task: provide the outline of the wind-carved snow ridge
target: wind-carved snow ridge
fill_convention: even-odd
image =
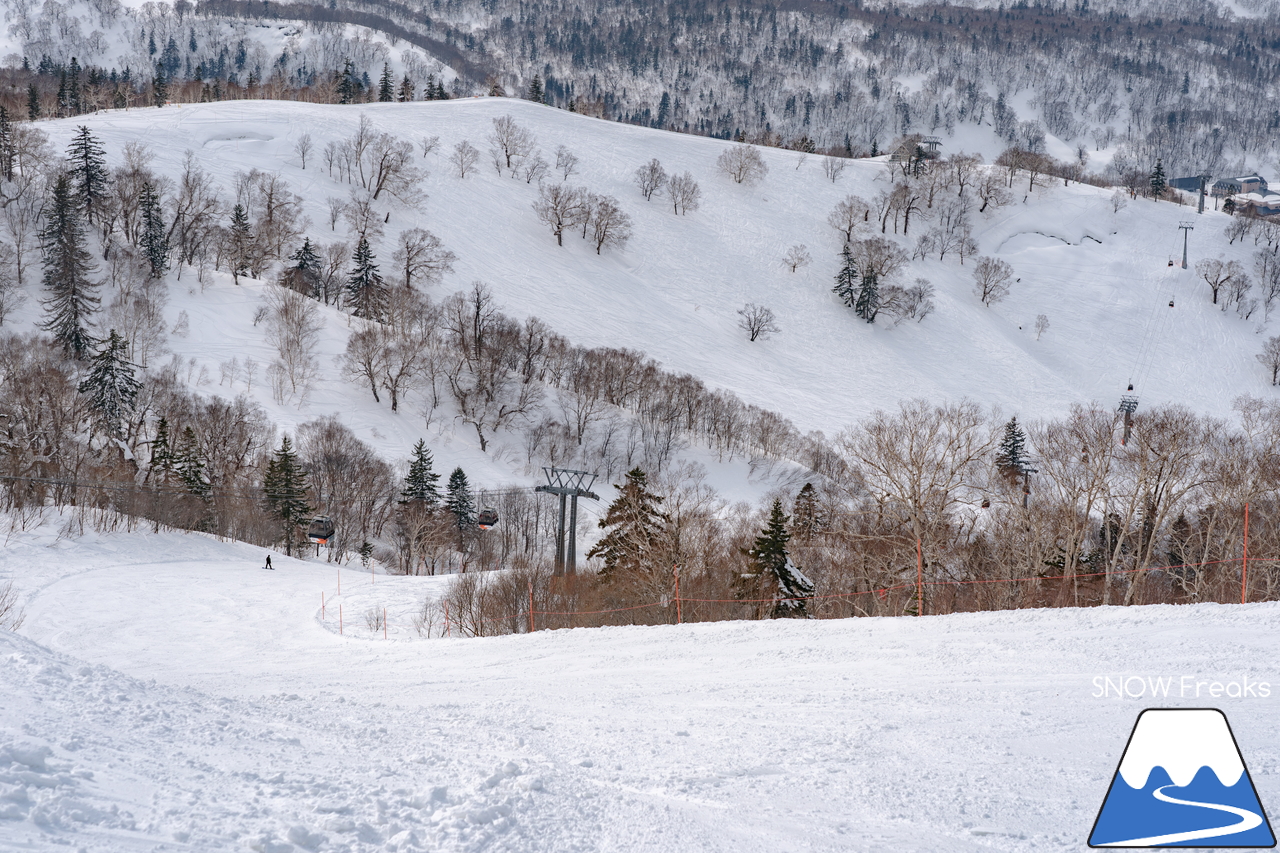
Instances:
[[[1152,770],[1158,766],[1165,768],[1176,787],[1188,786],[1202,767],[1209,767],[1224,786],[1231,787],[1238,782],[1245,769],[1225,717],[1220,711],[1211,709],[1186,710],[1148,710],[1140,717],[1119,770],[1126,784],[1135,789],[1144,788]]]

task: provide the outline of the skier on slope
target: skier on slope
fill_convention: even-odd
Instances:
[[[267,554],[265,562],[265,569],[269,570],[273,570],[270,554]]]

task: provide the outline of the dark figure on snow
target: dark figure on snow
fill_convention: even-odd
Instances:
[[[265,567],[266,569],[271,570],[273,569],[271,561],[271,557],[269,554],[266,556]]]

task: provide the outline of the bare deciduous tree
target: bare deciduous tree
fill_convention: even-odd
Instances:
[[[842,235],[845,243],[852,242],[857,231],[870,228],[869,220],[871,207],[865,200],[857,196],[850,195],[836,205],[827,218],[827,222],[831,227]]]
[[[8,315],[25,301],[25,295],[17,279],[15,258],[16,254],[12,246],[6,243],[0,243],[0,325],[2,327]]]
[[[591,228],[597,254],[601,253],[602,247],[607,246],[618,249],[624,248],[632,233],[632,219],[620,208],[616,199],[612,197],[597,197],[591,211]]]
[[[985,169],[975,184],[975,192],[982,203],[977,212],[983,213],[990,209],[994,211],[1011,203],[1013,199],[1012,194],[1005,188],[1004,183],[999,174],[993,169]]]
[[[428,157],[440,144],[440,136],[423,136],[419,142],[419,147],[424,158]]]
[[[1039,314],[1036,318],[1034,328],[1036,332],[1036,339],[1039,340],[1045,331],[1049,330],[1050,324],[1047,315],[1043,314]]]
[[[270,285],[263,295],[269,309],[268,326],[268,339],[277,349],[282,376],[288,385],[291,396],[304,401],[318,372],[318,363],[315,357],[315,351],[323,324],[316,302],[288,288]]]
[[[908,319],[913,319],[920,322],[936,309],[932,298],[934,291],[933,286],[926,279],[918,278],[912,286],[904,287],[890,284],[880,288],[879,295],[880,300],[879,313],[891,317],[895,326]]]
[[[334,197],[328,197],[326,201],[328,213],[328,217],[331,225],[331,230],[336,230],[336,223],[342,216],[347,206],[347,202],[340,198]]]
[[[841,177],[847,165],[845,158],[828,156],[823,158],[823,173],[825,177],[834,183]]]
[[[700,188],[690,172],[685,172],[679,175],[673,175],[669,180],[667,186],[668,196],[672,202],[674,212],[681,215],[699,208],[701,196]]]
[[[667,182],[667,173],[658,159],[654,158],[634,172],[634,181],[646,200],[650,200],[655,193],[660,193],[662,188]]]
[[[542,179],[549,169],[549,165],[539,152],[522,160],[517,171],[527,184],[531,184]]]
[[[353,188],[349,201],[343,209],[342,214],[352,235],[359,239],[363,238],[374,244],[380,240],[384,232],[384,219],[375,208],[372,194],[362,188]]]
[[[0,584],[0,630],[17,631],[22,625],[25,619],[25,613],[21,605],[18,593],[11,580]]]
[[[907,254],[897,243],[882,237],[873,237],[861,240],[856,240],[849,244],[850,252],[857,264],[857,268],[862,271],[874,270],[881,284],[889,284],[910,260]]]
[[[492,119],[494,129],[488,138],[492,149],[500,153],[503,165],[509,169],[514,169],[513,164],[529,156],[536,146],[536,139],[529,130],[517,124],[511,114]]]
[[[308,157],[313,149],[313,140],[309,133],[303,133],[297,140],[294,145],[294,151],[299,157],[302,169],[305,170]]]
[[[1211,290],[1213,304],[1218,304],[1221,291],[1235,278],[1244,274],[1242,265],[1237,261],[1225,261],[1220,258],[1205,258],[1196,263],[1196,271],[1199,276],[1206,281]]]
[[[587,212],[587,193],[581,188],[562,184],[544,184],[539,187],[539,198],[532,205],[539,220],[550,227],[557,239],[557,245],[563,245],[563,234],[565,230],[584,223]]]
[[[738,310],[737,314],[739,315],[738,328],[748,333],[749,341],[753,342],[759,339],[767,339],[771,334],[780,332],[780,328],[777,324],[774,312],[769,308],[751,303],[747,303],[743,308]]]
[[[346,274],[346,264],[352,253],[351,248],[346,242],[336,241],[325,246],[321,255],[321,267],[319,272],[320,296],[326,305],[339,303]]]
[[[342,369],[347,376],[367,382],[373,395],[375,402],[380,402],[379,392],[380,380],[385,370],[387,353],[382,338],[381,325],[366,321],[361,328],[351,334],[340,362]]]
[[[462,140],[454,146],[451,156],[450,161],[457,170],[460,178],[464,180],[468,172],[474,169],[479,159],[480,153],[468,140]]]
[[[564,145],[559,145],[556,150],[555,168],[561,175],[563,180],[567,181],[576,171],[579,160],[577,156]]]
[[[758,150],[753,146],[736,144],[721,153],[717,159],[717,168],[736,183],[756,184],[767,175],[768,169]]]
[[[802,244],[798,244],[790,247],[784,256],[783,261],[784,265],[787,266],[790,272],[794,273],[800,268],[808,265],[811,261],[811,256],[806,246]]]
[[[952,183],[958,187],[958,196],[964,196],[966,188],[973,182],[981,166],[981,158],[976,155],[971,155],[959,152],[946,160],[943,166],[950,170]]]
[[[444,248],[440,239],[430,232],[419,228],[413,228],[400,233],[397,247],[393,255],[393,262],[402,275],[402,282],[406,288],[411,287],[416,280],[429,284],[439,284],[445,272],[451,272],[453,262],[457,259],[455,254]]]
[[[990,306],[1006,297],[1010,291],[1010,281],[1013,276],[1013,269],[1008,263],[996,258],[985,256],[977,259],[973,273],[975,291],[984,305]]]
[[[1266,341],[1262,352],[1257,355],[1257,359],[1270,371],[1272,386],[1280,384],[1280,336],[1273,336]]]

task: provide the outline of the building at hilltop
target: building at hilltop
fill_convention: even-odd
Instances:
[[[1243,194],[1268,194],[1268,185],[1266,180],[1259,175],[1255,174],[1246,176],[1220,179],[1212,185],[1211,192],[1213,196],[1223,198]]]

